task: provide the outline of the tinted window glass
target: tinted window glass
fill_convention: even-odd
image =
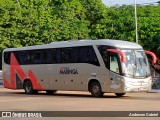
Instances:
[[[88,46],[84,47],[80,47],[79,52],[79,61],[77,62],[84,63],[88,63],[93,64],[99,66],[99,63],[97,57],[93,48],[94,47]]]
[[[56,49],[56,63],[62,63],[63,60],[61,58],[61,53],[60,49]]]
[[[97,65],[99,65],[99,63],[97,57],[93,48],[94,47],[89,47],[88,51],[87,58],[89,62],[89,63]]]
[[[56,49],[51,49],[49,50],[50,49],[46,50],[46,55],[45,53],[46,59],[46,63],[48,64],[52,64],[56,63]]]
[[[4,52],[4,61],[6,64],[10,64],[10,56],[11,52]]]
[[[77,63],[78,61],[78,57],[79,47],[74,47],[74,49],[73,47],[71,51],[70,62],[73,63]]]
[[[73,51],[73,48],[67,48],[63,49],[63,57],[64,63],[71,63],[71,55]]]
[[[107,50],[105,50],[109,47],[105,46],[99,46],[98,48],[104,62],[107,68],[108,68],[108,62],[107,59],[108,61],[107,55],[108,57],[107,52]]]
[[[119,68],[118,61],[118,57],[115,55],[111,55],[110,58],[110,70],[116,73],[119,73]]]
[[[30,62],[30,56],[29,51],[19,51],[21,52],[16,52],[14,53],[16,57],[16,58],[21,66],[22,65],[23,65],[31,63]]]
[[[44,64],[45,62],[45,58],[46,60],[45,55],[45,50],[34,50],[31,54],[31,58],[32,64]]]
[[[109,52],[107,52],[107,49],[114,49],[114,47],[106,46],[98,46],[98,49],[104,62],[105,66],[109,69],[110,60],[109,59]]]
[[[50,64],[67,63],[86,63],[93,64],[99,66],[99,63],[96,55],[94,50],[92,46],[87,46],[85,47],[77,47],[65,48],[49,49],[35,50],[19,51],[13,52],[16,58],[20,65],[33,64]],[[5,52],[4,55],[4,61],[9,64],[10,58],[10,52]]]
[[[77,62],[82,63],[86,63],[88,60],[87,56],[88,50],[88,48],[86,47],[80,47],[79,52],[79,61]]]

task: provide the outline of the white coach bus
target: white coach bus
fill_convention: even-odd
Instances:
[[[49,44],[33,46],[18,48],[8,48],[3,51],[2,60],[3,77],[4,87],[12,89],[24,89],[26,94],[38,93],[38,91],[46,91],[49,95],[59,90],[83,91],[87,91],[91,92],[92,96],[96,97],[100,97],[105,93],[114,93],[118,96],[121,96],[128,92],[141,91],[147,91],[151,89],[151,77],[149,65],[146,55],[147,54],[155,55],[149,51],[145,52],[141,46],[135,43],[125,41],[117,40],[108,40],[85,40],[73,41],[57,42],[53,42]],[[154,55],[153,59],[156,59]]]

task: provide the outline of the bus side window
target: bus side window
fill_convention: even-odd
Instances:
[[[65,63],[71,63],[71,54],[73,50],[72,49],[74,48],[66,48],[65,47],[63,56],[64,62]]]
[[[79,60],[78,58],[78,63],[86,63],[87,59],[87,48],[85,47],[80,47],[79,52],[79,58],[78,56]]]
[[[4,52],[4,61],[6,64],[10,64],[10,58],[11,52]]]
[[[56,58],[56,49],[51,49],[47,50],[47,58],[46,56],[47,60],[46,58],[46,63],[50,64],[54,64],[57,63]]]
[[[89,63],[92,64],[99,66],[99,62],[97,58],[96,54],[93,48],[94,47],[89,47],[88,49],[88,53],[87,58]]]
[[[78,61],[78,47],[73,47],[71,51],[71,55],[70,60],[71,63],[77,63]]]
[[[16,54],[17,57],[16,57],[20,65],[25,65],[30,63],[30,58],[29,51],[20,51],[19,54]]]
[[[106,46],[98,46],[98,49],[100,53],[106,67],[107,68],[109,69],[109,63],[107,51],[107,48],[110,48]]]
[[[116,73],[119,73],[119,69],[118,60],[117,56],[111,55],[110,58],[110,70]]]
[[[34,51],[33,52],[33,63],[36,64],[44,64],[45,63],[44,50],[36,50]]]
[[[62,57],[61,53],[61,50],[60,49],[56,49],[56,63],[61,63],[62,62],[61,55]]]
[[[51,64],[51,50],[49,50],[47,49],[45,53],[45,59],[46,57],[45,63],[47,64]]]
[[[99,66],[99,62],[96,55],[94,50],[92,46],[88,46],[84,47],[80,47],[79,54],[79,61],[77,62],[82,63],[87,63],[92,64],[98,66]]]

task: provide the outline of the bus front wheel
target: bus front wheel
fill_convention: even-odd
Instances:
[[[33,87],[31,81],[30,82],[29,80],[25,82],[24,85],[24,89],[26,94],[33,94],[34,92]]]
[[[102,97],[104,93],[102,92],[101,87],[99,83],[100,82],[93,82],[90,87],[90,91],[93,97]]]

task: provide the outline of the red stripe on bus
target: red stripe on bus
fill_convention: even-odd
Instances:
[[[14,70],[16,70],[19,75],[22,81],[23,80],[27,77],[26,76],[24,72],[20,66],[18,62],[13,53],[11,53],[11,68],[10,66],[11,73],[14,73],[10,75],[13,75],[11,76],[11,80],[14,80],[15,78],[15,74]]]
[[[16,78],[15,74],[16,72],[19,76],[22,82],[25,80],[26,76],[23,70],[19,64],[16,58],[13,53],[11,53],[10,64],[10,81],[11,79],[10,84],[4,76],[3,80],[4,78],[4,87],[14,89],[16,89]],[[33,85],[34,89],[39,90],[43,90],[42,86],[38,83],[38,81],[35,76],[31,70],[29,70],[28,73],[30,79]]]
[[[10,62],[10,77],[11,83],[10,84],[10,88],[15,89],[16,89],[16,80],[15,73],[17,72],[22,81],[26,78],[26,76],[19,64],[13,53],[11,53]]]
[[[43,90],[42,86],[39,84],[37,79],[31,70],[29,70],[28,73],[30,80],[32,81],[33,89],[39,90]]]
[[[12,88],[8,82],[5,77],[3,77],[4,87],[7,88]]]

